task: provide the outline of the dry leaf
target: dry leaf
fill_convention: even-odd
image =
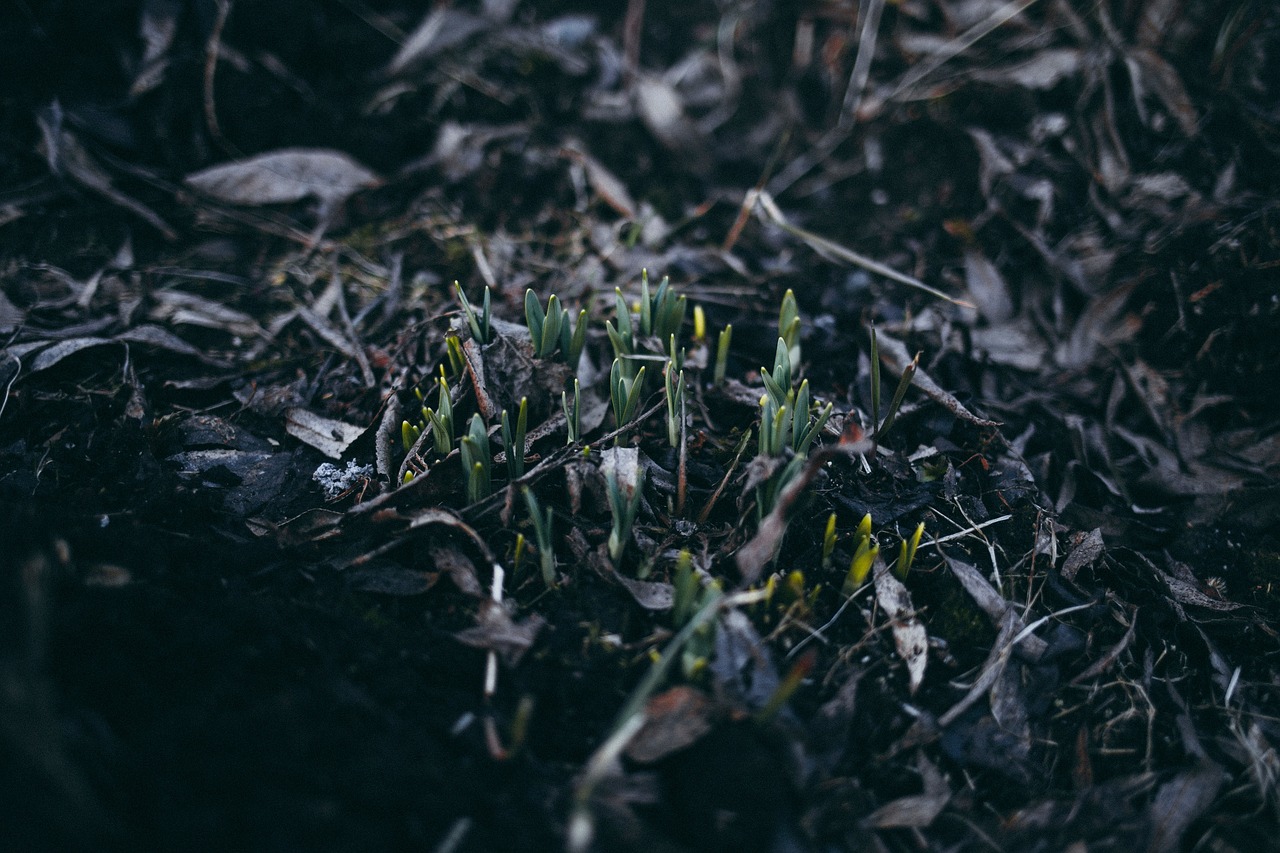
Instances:
[[[237,161],[217,165],[187,176],[186,183],[206,194],[226,203],[249,205],[259,205],[289,203],[313,196],[328,206],[336,205],[358,190],[379,185],[381,178],[342,152],[323,149],[292,148],[274,151]]]
[[[877,556],[874,568],[874,584],[877,602],[890,620],[897,653],[907,666],[909,691],[913,696],[922,683],[926,668],[928,644],[925,628],[918,618],[909,592],[903,584],[890,572],[882,559]]]
[[[301,408],[291,408],[286,413],[286,429],[287,433],[330,457],[338,460],[351,444],[364,433],[364,428],[338,420],[324,417]]]

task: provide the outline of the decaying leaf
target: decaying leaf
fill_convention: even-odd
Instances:
[[[585,151],[581,144],[566,144],[563,149],[568,156],[581,165],[592,188],[604,203],[620,215],[628,219],[636,219],[638,209],[637,204],[623,182],[597,159]]]
[[[1014,308],[1008,286],[995,265],[978,248],[970,248],[965,252],[964,261],[967,287],[980,313],[991,324],[1001,324],[1006,322],[1013,316]]]
[[[349,446],[365,432],[364,428],[338,420],[321,416],[300,407],[287,410],[285,427],[288,434],[311,446],[333,459],[340,459]]]
[[[1095,528],[1075,544],[1063,563],[1061,570],[1063,577],[1070,581],[1074,581],[1079,571],[1092,565],[1104,553],[1104,543],[1101,529]]]
[[[890,572],[882,559],[877,556],[873,569],[874,584],[877,602],[883,610],[890,623],[897,653],[907,666],[909,693],[914,694],[923,682],[927,662],[928,642],[926,630],[918,618],[910,594],[904,585]]]
[[[674,600],[674,587],[668,583],[633,579],[619,573],[609,560],[601,560],[602,566],[616,582],[626,589],[636,603],[646,610],[655,611],[666,611],[672,608]]]
[[[446,6],[434,9],[425,16],[418,26],[404,41],[399,50],[387,66],[385,72],[388,77],[403,73],[420,62],[449,48],[460,44],[488,26],[485,20],[462,10]]]
[[[904,796],[885,804],[860,821],[862,827],[869,829],[884,829],[908,827],[920,828],[930,826],[950,800],[951,793],[949,785],[939,769],[920,751],[917,755],[917,767],[922,781],[922,790],[920,794]]]
[[[1211,762],[1207,762],[1198,768],[1180,773],[1160,786],[1150,807],[1150,821],[1153,831],[1147,849],[1151,853],[1170,853],[1180,849],[1183,836],[1192,823],[1200,817],[1213,803],[1227,778],[1222,768]]]
[[[357,591],[397,596],[410,596],[419,595],[428,591],[436,584],[440,577],[440,573],[407,569],[391,566],[382,566],[362,569],[352,573],[348,579],[349,588]]]
[[[625,754],[630,760],[643,764],[656,762],[695,743],[713,727],[714,707],[710,699],[702,692],[692,687],[682,685],[674,687],[652,697],[646,704],[643,725],[626,747]]]
[[[532,645],[546,620],[538,614],[532,614],[519,622],[514,621],[504,606],[487,598],[482,599],[476,625],[456,633],[454,638],[466,645],[496,652],[508,667],[517,666],[522,657]]]
[[[290,148],[265,153],[242,160],[219,164],[188,175],[185,180],[187,184],[214,198],[231,204],[256,205],[291,203],[313,196],[329,207],[338,204],[357,191],[379,185],[382,181],[377,175],[342,152],[324,149]]]
[[[725,695],[750,708],[763,708],[778,687],[779,678],[770,650],[747,616],[737,609],[728,609],[721,615],[715,635],[715,653],[709,662],[719,695]]]
[[[1018,614],[1018,608],[1001,596],[973,565],[963,560],[953,557],[944,550],[939,549],[949,568],[964,589],[995,626],[1000,626],[1007,617],[1012,616],[1016,630],[1021,631],[1025,624]],[[1028,660],[1037,661],[1044,653],[1047,643],[1034,635],[1028,635],[1019,642],[1019,650]]]

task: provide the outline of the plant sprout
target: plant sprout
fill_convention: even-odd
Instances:
[[[513,480],[523,475],[525,466],[524,456],[526,443],[527,423],[527,398],[522,397],[519,406],[515,429],[511,428],[508,412],[504,409],[501,414],[501,429],[509,478]]]
[[[468,499],[470,503],[475,503],[491,494],[491,483],[489,441],[487,431],[479,414],[474,414],[470,422],[468,433],[460,439],[461,462],[466,479]]]
[[[542,576],[548,588],[554,587],[556,583],[555,558],[552,546],[552,512],[550,508],[542,510],[534,494],[527,486],[522,491],[534,530]]]
[[[636,480],[634,488],[629,495],[624,493],[613,470],[606,471],[606,490],[612,516],[612,527],[608,540],[608,552],[612,561],[618,563],[631,536],[632,527],[640,505],[645,476],[641,467],[636,473]]]
[[[490,343],[492,332],[490,323],[491,311],[491,299],[490,288],[486,285],[480,313],[478,314],[468,300],[459,282],[455,281],[454,287],[473,337],[480,344]]]

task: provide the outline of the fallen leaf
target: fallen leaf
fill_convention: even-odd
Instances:
[[[1180,849],[1182,838],[1189,826],[1203,814],[1213,803],[1226,778],[1222,768],[1210,762],[1199,768],[1181,773],[1159,787],[1150,808],[1150,823],[1153,829],[1147,847],[1148,853],[1164,853]]]
[[[877,809],[860,822],[861,827],[869,829],[918,828],[929,827],[950,801],[951,790],[940,770],[920,751],[917,758],[917,767],[921,776],[923,791],[919,794],[905,796],[892,801]]]
[[[644,764],[653,763],[690,746],[711,730],[714,707],[710,699],[702,692],[692,687],[681,685],[654,696],[646,704],[643,725],[626,747],[625,754],[630,760]]]
[[[517,623],[511,617],[504,606],[489,599],[483,599],[475,626],[455,633],[454,638],[465,645],[496,652],[508,667],[515,667],[533,643],[546,620],[536,613]]]
[[[909,692],[914,695],[922,683],[926,668],[928,644],[925,628],[918,618],[909,592],[903,584],[890,572],[882,559],[877,556],[873,571],[876,600],[889,619],[897,653],[907,666]]]
[[[379,185],[381,178],[342,152],[324,149],[291,148],[265,153],[242,160],[217,165],[188,175],[185,180],[187,184],[216,199],[232,204],[259,205],[289,203],[313,196],[331,207],[359,190]]]
[[[338,460],[351,444],[365,432],[364,428],[338,420],[324,417],[301,408],[292,408],[287,410],[285,427],[287,433],[331,458]]]

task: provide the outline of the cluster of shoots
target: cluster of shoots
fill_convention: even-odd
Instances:
[[[633,303],[615,288],[615,313],[604,325],[614,356],[609,374],[609,394],[614,424],[620,430],[636,420],[655,369],[647,365],[660,362],[667,444],[683,452],[690,380],[681,339],[690,303],[665,277],[653,289],[646,271],[641,277],[639,298]],[[808,382],[795,375],[800,361],[801,319],[794,292],[785,292],[778,317],[778,335],[772,367],[760,369],[763,383],[758,441],[760,455],[786,460],[771,480],[758,488],[757,509],[762,515],[770,511],[781,489],[802,469],[806,457],[831,414],[833,406],[814,403]],[[467,369],[465,349],[454,332],[446,340],[448,361],[430,386],[418,391],[421,418],[402,421],[402,439],[406,452],[414,452],[419,463],[430,453],[442,458],[456,454],[463,469],[467,500],[474,504],[494,492],[490,427],[478,412],[463,425],[455,422],[454,393],[449,384]],[[587,310],[569,311],[553,293],[544,304],[531,289],[524,296],[525,318],[535,359],[561,359],[576,369],[587,341]],[[618,564],[624,555],[641,503],[645,477],[640,469],[633,484],[619,484],[616,473],[606,472],[606,488],[612,523],[608,544],[609,557]],[[525,476],[530,401],[521,399],[517,410],[502,410],[497,430],[505,457],[506,482],[515,483]],[[694,306],[692,341],[704,354],[696,364],[710,364],[710,383],[724,383],[734,328],[730,324],[711,336],[701,306]],[[544,580],[551,586],[556,581],[550,511],[540,507],[534,492],[522,489]],[[479,301],[473,303],[455,281],[455,293],[472,341],[483,347],[496,339],[491,317],[492,295],[488,287]],[[582,443],[582,390],[576,376],[559,395],[568,444]],[[677,580],[687,584],[690,578],[677,567]],[[894,405],[879,431],[891,424]],[[697,606],[681,598],[685,610]],[[523,534],[516,554],[524,553]]]
[[[437,453],[445,456],[452,451],[454,444],[454,431],[453,410],[448,383],[443,373],[435,381],[438,390],[437,407],[433,409],[425,405],[425,396],[419,387],[414,389],[420,405],[421,420],[416,424],[406,420],[402,421],[401,430],[402,443],[406,452],[410,451],[418,441],[424,430],[430,430],[433,445]]]
[[[778,338],[773,372],[761,368],[761,374],[768,391],[761,398],[761,423],[759,435],[759,453],[768,456],[781,456],[788,447],[799,456],[805,455],[829,418],[833,408],[831,404],[817,409],[816,416],[812,414],[808,379],[802,381],[798,389],[791,387],[791,365],[784,339]]]
[[[677,292],[664,276],[655,293],[651,294],[646,270],[642,274],[638,329],[633,321],[631,311],[620,289],[615,289],[616,325],[606,320],[606,329],[616,360],[622,362],[622,368],[630,379],[644,368],[636,366],[640,338],[655,338],[663,343],[680,334],[687,311],[687,297]]]
[[[811,401],[808,380],[803,380],[798,388],[794,387],[793,367],[799,356],[799,316],[793,291],[787,290],[779,315],[779,331],[772,368],[761,366],[760,373],[766,392],[760,397],[761,417],[758,438],[758,451],[761,456],[780,457],[790,452],[792,457],[779,473],[757,489],[757,514],[762,517],[771,511],[783,487],[800,472],[807,454],[815,440],[825,426],[833,410],[832,404],[818,406]]]
[[[855,547],[842,590],[846,596],[851,595],[863,586],[880,552],[880,546],[872,534],[872,517],[868,512],[860,522],[855,535]],[[921,521],[910,536],[901,540],[898,557],[893,566],[894,573],[901,579],[905,580],[914,562],[915,556],[926,525]],[[836,516],[833,512],[828,520],[823,543],[823,564],[828,566],[836,541]]]
[[[534,356],[538,358],[550,358],[558,351],[565,362],[571,366],[576,366],[585,344],[587,328],[587,310],[582,308],[578,314],[576,324],[571,323],[570,315],[561,305],[557,296],[553,293],[549,298],[545,310],[533,290],[528,289],[524,301],[526,322],[530,334]]]
[[[670,617],[672,627],[678,630],[688,625],[695,615],[712,601],[722,595],[722,588],[718,580],[714,580],[704,586],[698,573],[694,568],[692,555],[686,550],[682,550],[677,557],[675,570],[672,576],[673,602]],[[700,626],[690,637],[681,654],[681,667],[686,678],[693,678],[705,670],[715,646],[714,622],[708,622]]]

